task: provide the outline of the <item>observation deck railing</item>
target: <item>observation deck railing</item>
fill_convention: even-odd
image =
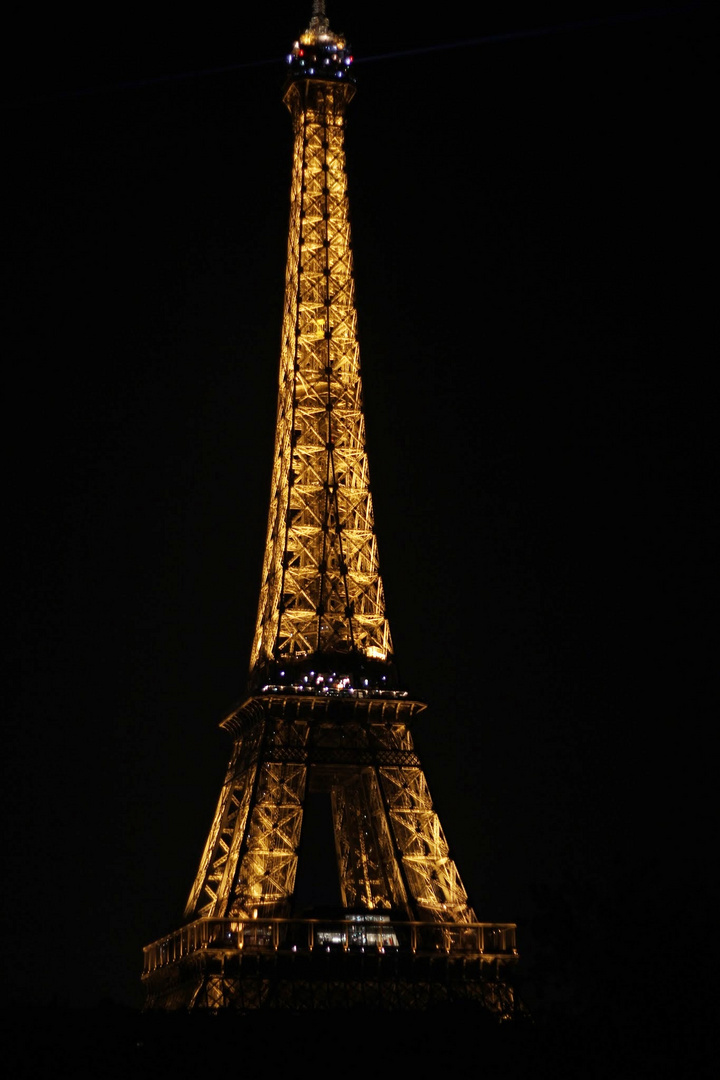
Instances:
[[[204,918],[195,921],[144,948],[144,976],[202,950],[224,953],[243,953],[266,955],[281,952],[307,955],[321,952],[378,953],[401,953],[423,956],[447,955],[482,961],[511,960],[517,957],[515,923],[438,923],[402,921],[369,913],[342,919],[307,918],[303,919],[263,918],[249,920]]]

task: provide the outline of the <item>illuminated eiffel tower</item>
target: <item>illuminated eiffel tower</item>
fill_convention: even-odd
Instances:
[[[331,31],[322,0],[314,0],[312,19],[290,52],[284,100],[293,118],[294,139],[291,202],[276,430],[269,517],[256,630],[252,648],[248,699],[221,722],[234,739],[233,751],[182,928],[145,948],[147,1008],[424,1008],[440,1002],[475,1001],[503,1016],[513,1009],[506,968],[515,961],[515,925],[478,923],[449,850],[410,733],[424,705],[410,698],[398,683],[381,579],[365,442],[344,147],[346,110],[355,93],[350,54],[344,36]],[[307,793],[323,793],[331,808],[339,883],[338,909],[295,910],[295,887]]]

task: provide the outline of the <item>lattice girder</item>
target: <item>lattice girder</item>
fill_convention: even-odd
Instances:
[[[285,913],[293,892],[305,786],[305,766],[291,767],[275,765],[264,759],[269,746],[287,745],[290,749],[307,737],[307,725],[268,725],[260,708],[249,706],[256,719],[237,740],[198,873],[185,910],[186,917],[223,917],[231,913],[251,917],[252,910],[260,908],[266,915],[270,904]]]
[[[405,876],[413,899],[418,908],[418,917],[422,917],[421,912],[437,921],[468,922],[475,921],[475,915],[469,905],[468,898],[455,864],[449,855],[449,849],[438,816],[433,809],[430,793],[422,770],[418,768],[380,768],[380,775],[396,845],[401,855]]]
[[[290,84],[285,98],[294,120],[294,150],[275,453],[266,549],[251,668],[259,674],[273,660],[310,654],[359,653],[377,659],[391,659],[392,647],[378,562],[365,442],[344,150],[345,108],[353,92],[352,85],[316,81]]]
[[[198,872],[185,909],[185,917],[221,917],[225,915],[230,876],[237,859],[240,841],[244,833],[253,787],[262,728],[259,724],[236,741]]]
[[[344,784],[332,788],[332,805],[342,901],[345,908],[373,910],[393,909],[409,916],[411,912],[405,887],[401,878],[375,768],[354,773]]]
[[[230,899],[230,914],[247,918],[262,916],[283,916],[288,914],[293,893],[297,863],[297,850],[300,838],[307,769],[302,765],[265,762],[260,769],[258,790],[248,827],[244,850]]]

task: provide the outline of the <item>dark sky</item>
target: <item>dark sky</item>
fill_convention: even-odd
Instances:
[[[368,439],[383,573],[401,680],[428,706],[416,739],[447,837],[480,918],[518,920],[530,992],[595,1004],[607,996],[620,955],[639,956],[639,984],[662,982],[661,933],[703,936],[711,879],[701,852],[711,841],[703,821],[709,770],[701,692],[707,668],[700,644],[711,616],[707,458],[714,433],[707,310],[709,257],[710,56],[701,5],[641,12],[621,3],[480,5],[474,14],[423,19],[407,4],[339,2],[330,4],[331,25],[347,32],[356,51],[358,87],[347,142]],[[139,1005],[141,946],[178,925],[222,782],[231,743],[215,725],[243,692],[257,598],[270,476],[290,178],[290,121],[281,102],[284,52],[307,20],[310,3],[284,0],[262,14],[231,14],[209,23],[127,12],[120,27],[68,21],[17,30],[4,75],[5,508],[6,512],[5,861],[10,1000],[93,1005],[103,998]]]

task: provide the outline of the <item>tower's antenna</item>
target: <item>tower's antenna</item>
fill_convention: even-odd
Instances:
[[[329,20],[326,14],[325,7],[325,0],[313,0],[312,9],[312,15],[309,26],[309,30],[314,32],[318,36],[326,34],[329,29]]]

